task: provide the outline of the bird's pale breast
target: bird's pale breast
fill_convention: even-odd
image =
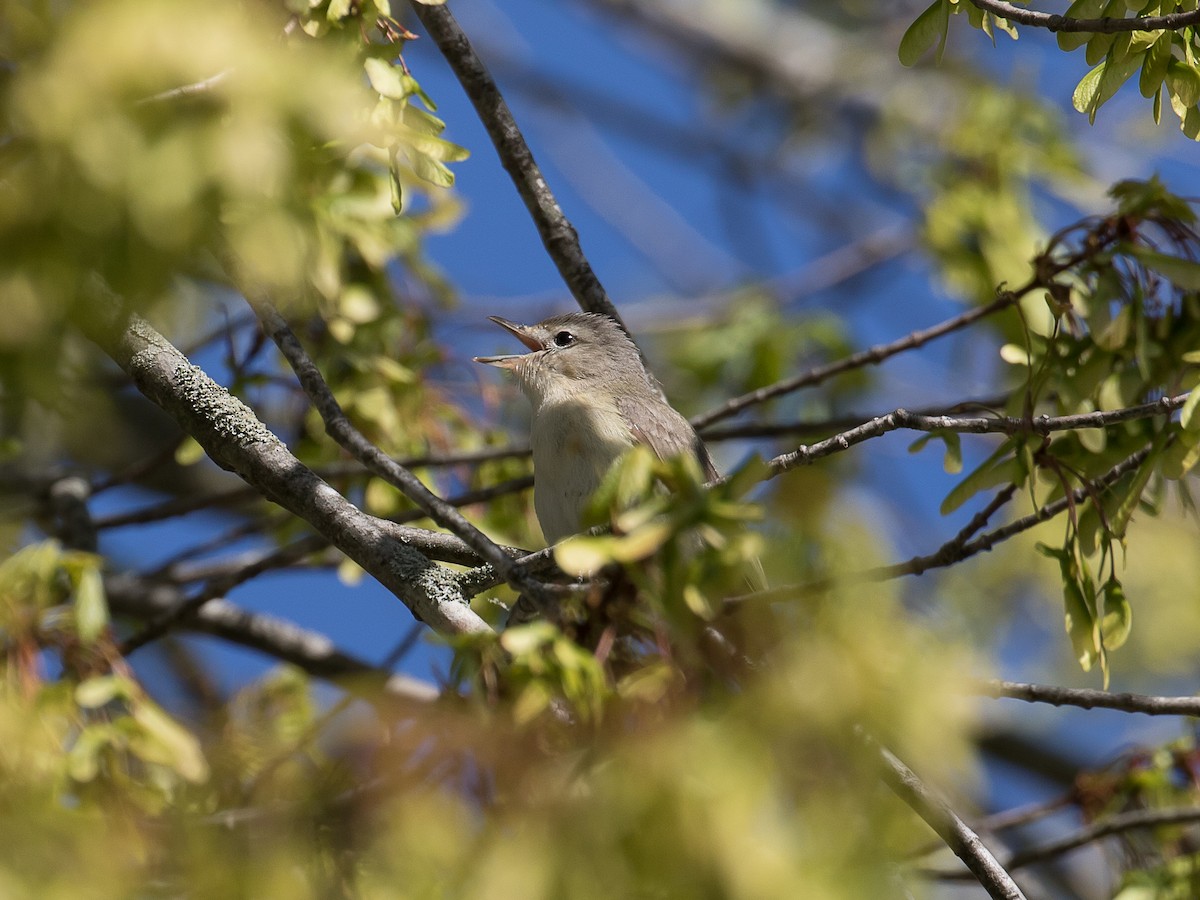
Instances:
[[[565,398],[552,403],[543,403],[534,417],[531,439],[535,473],[534,505],[547,542],[552,543],[578,531],[584,505],[614,461],[633,444],[633,438],[626,422],[614,404],[589,397],[587,405],[574,398]]]

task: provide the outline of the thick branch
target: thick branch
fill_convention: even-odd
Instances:
[[[1033,703],[1045,703],[1057,706],[1073,706],[1085,709],[1100,708],[1150,715],[1167,715],[1200,717],[1200,696],[1154,696],[1130,693],[1114,693],[1092,689],[1078,689],[1047,685],[1001,681],[986,681],[981,687],[982,691],[990,697],[1015,699]]]
[[[136,316],[120,319],[110,312],[108,321],[83,323],[84,330],[127,372],[140,391],[177,421],[219,466],[234,472],[268,498],[303,519],[401,599],[417,617],[441,633],[452,634],[487,631],[487,624],[471,611],[453,576],[414,550],[395,540],[375,519],[355,507],[297,459],[248,408],[189,361],[147,322]]]
[[[1116,33],[1138,31],[1175,30],[1200,23],[1200,10],[1147,17],[1082,19],[1072,18],[1025,9],[1001,0],[971,0],[974,6],[1001,18],[1025,25],[1044,28],[1052,32]]]
[[[499,571],[516,590],[538,593],[542,586],[515,564],[513,558],[462,516],[455,507],[433,493],[412,473],[371,443],[349,420],[318,369],[288,325],[270,304],[262,300],[250,300],[267,333],[277,345],[295,372],[305,392],[320,415],[330,436],[374,474],[398,488],[439,524],[455,533],[482,559]]]

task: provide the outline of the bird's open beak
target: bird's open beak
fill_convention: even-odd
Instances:
[[[544,349],[538,341],[528,333],[528,327],[510,321],[497,316],[489,316],[489,319],[515,336],[532,352]],[[524,358],[526,354],[509,354],[504,355],[481,357],[474,357],[474,362],[510,368]]]

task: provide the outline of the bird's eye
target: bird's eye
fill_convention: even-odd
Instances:
[[[554,335],[553,341],[556,346],[560,348],[564,348],[569,346],[575,342],[575,336],[569,331],[563,330]]]

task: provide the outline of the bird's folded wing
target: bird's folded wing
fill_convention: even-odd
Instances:
[[[626,421],[636,442],[649,446],[660,459],[667,459],[689,452],[693,453],[700,463],[708,483],[720,477],[706,448],[689,423],[675,410],[667,404],[622,396],[615,399],[617,408]]]

